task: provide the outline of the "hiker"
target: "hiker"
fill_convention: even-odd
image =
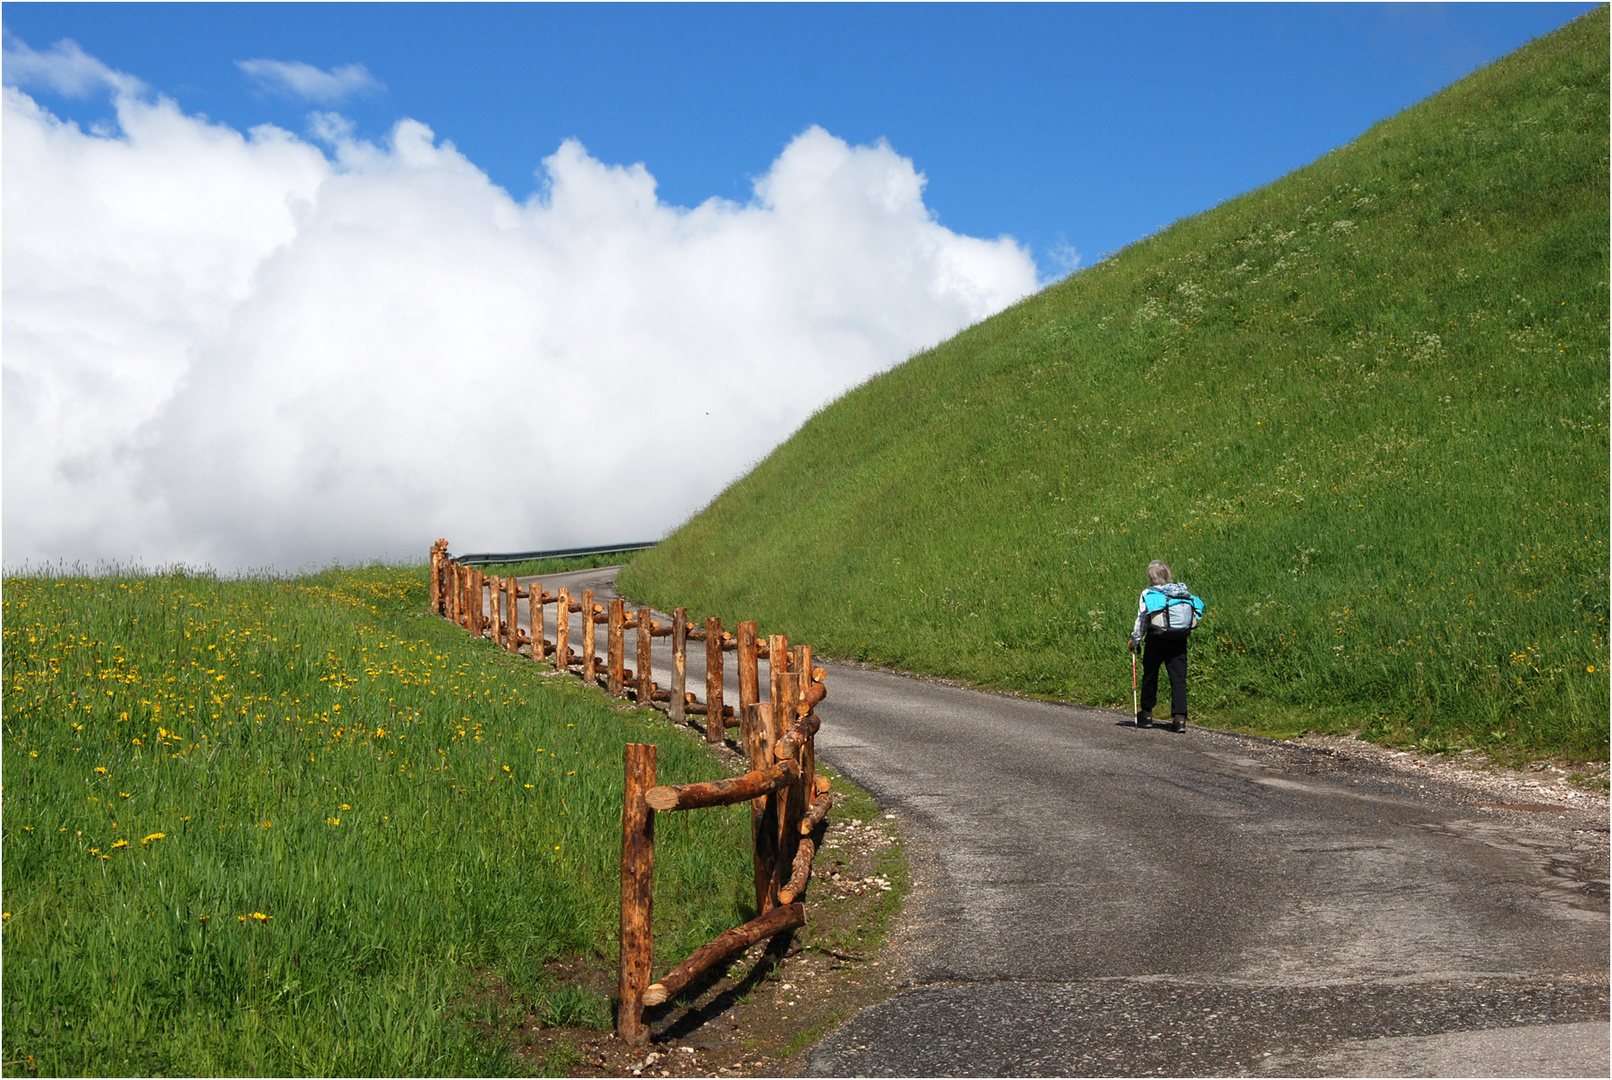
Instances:
[[[1187,639],[1203,613],[1203,602],[1182,585],[1173,581],[1170,569],[1163,561],[1153,560],[1145,569],[1150,586],[1141,593],[1136,621],[1127,647],[1134,652],[1146,642],[1143,658],[1143,675],[1135,726],[1142,728],[1153,727],[1152,711],[1157,702],[1159,669],[1162,664],[1168,672],[1171,690],[1172,731],[1184,732],[1187,716]]]

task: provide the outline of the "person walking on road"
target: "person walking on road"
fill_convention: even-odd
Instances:
[[[1155,559],[1146,568],[1149,586],[1141,593],[1137,618],[1127,647],[1133,652],[1143,647],[1143,673],[1136,722],[1138,728],[1153,727],[1152,712],[1157,702],[1160,666],[1167,670],[1171,689],[1171,731],[1184,732],[1187,718],[1187,659],[1188,637],[1203,614],[1203,603],[1182,584],[1174,582],[1169,566]]]

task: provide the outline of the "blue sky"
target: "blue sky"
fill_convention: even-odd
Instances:
[[[788,142],[813,123],[855,145],[883,138],[927,176],[926,203],[946,228],[973,236],[1011,235],[1029,247],[1044,278],[1059,273],[1072,247],[1084,265],[1175,220],[1293,170],[1476,68],[1589,10],[1590,4],[1356,5],[834,5],[12,4],[2,10],[6,35],[39,51],[62,38],[177,101],[182,109],[241,129],[266,122],[304,133],[310,102],[267,90],[237,65],[252,58],[303,62],[324,69],[360,63],[380,86],[328,105],[354,121],[361,136],[380,137],[402,116],[425,122],[519,200],[534,190],[539,162],[569,136],[606,164],[646,163],[667,202],[690,207],[714,195],[742,200]],[[35,89],[34,96],[59,115],[89,123],[112,112],[106,99],[68,100]]]

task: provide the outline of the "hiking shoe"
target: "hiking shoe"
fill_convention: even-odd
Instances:
[[[1170,725],[1170,730],[1174,732],[1184,732],[1186,727],[1186,716],[1183,714],[1175,714]]]
[[[1136,726],[1139,728],[1151,728],[1153,725],[1153,718],[1150,712],[1144,711],[1136,714]]]

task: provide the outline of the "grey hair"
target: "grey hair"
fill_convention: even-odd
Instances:
[[[1150,585],[1158,586],[1173,582],[1171,571],[1167,564],[1159,560],[1153,560],[1148,565],[1146,571]]]

